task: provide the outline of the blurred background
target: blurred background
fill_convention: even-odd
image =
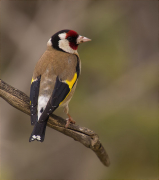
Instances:
[[[108,153],[111,163],[110,167],[104,167],[95,154],[78,142],[58,132],[47,127],[45,140],[43,143],[35,142],[29,143],[29,138],[33,128],[30,124],[30,120],[29,116],[15,109],[2,99],[0,99],[1,111],[1,180],[25,179],[34,180],[55,180],[87,180],[136,179],[158,179],[158,96],[157,92],[158,86],[158,1],[97,1],[93,0],[73,1],[69,0],[53,1],[6,1],[2,0],[0,5],[1,11],[0,27],[1,39],[0,58],[1,56],[1,78],[7,83],[24,92],[29,96],[30,84],[34,68],[38,60],[45,50],[48,39],[56,32],[63,29],[71,29],[76,31],[81,35],[85,36],[93,40],[79,46],[78,50],[82,63],[82,73],[79,79],[77,88],[73,98],[70,104],[70,113],[76,122],[78,124],[89,128],[96,132]],[[62,108],[54,112],[56,114],[66,118]]]

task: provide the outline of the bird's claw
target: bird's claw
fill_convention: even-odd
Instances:
[[[66,122],[65,128],[69,128],[68,127],[70,123],[75,124],[75,121],[71,118],[73,117],[68,117],[70,118],[66,118],[67,124]]]

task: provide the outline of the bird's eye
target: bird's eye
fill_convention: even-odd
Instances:
[[[67,39],[68,41],[72,41],[73,39],[70,35]]]

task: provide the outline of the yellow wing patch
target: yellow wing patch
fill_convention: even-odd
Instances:
[[[32,78],[31,83],[32,84],[35,80]]]
[[[71,90],[73,86],[77,79],[77,73],[75,73],[73,79],[70,81],[67,80],[63,82],[67,83],[65,84],[68,84],[70,90]]]
[[[73,86],[77,79],[77,73],[75,73],[73,79],[70,81],[66,80],[62,82],[66,82],[64,83],[68,84],[70,90],[66,97],[65,98],[59,105],[61,105],[63,102],[67,97],[71,91]]]
[[[31,83],[32,85],[33,82],[39,80],[37,78],[35,79],[32,78]]]

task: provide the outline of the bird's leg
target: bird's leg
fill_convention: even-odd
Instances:
[[[65,126],[66,129],[70,123],[75,124],[75,122],[71,116],[67,113],[68,117],[66,120],[67,120],[67,122]]]
[[[67,114],[68,118],[66,118],[67,122],[65,126],[65,128],[69,128],[68,127],[70,123],[75,124],[75,122],[68,112],[69,110],[68,106],[67,105],[64,109],[64,112]]]

